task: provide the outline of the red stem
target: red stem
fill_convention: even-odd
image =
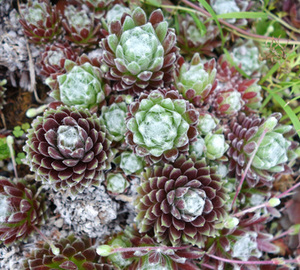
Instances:
[[[284,260],[280,258],[276,258],[272,260],[266,261],[247,261],[233,260],[220,257],[210,254],[205,254],[208,256],[214,259],[219,260],[225,262],[238,264],[249,265],[281,265],[281,261],[283,264],[294,263],[299,263],[299,258],[287,260]]]
[[[257,143],[256,149],[254,151],[249,161],[248,162],[247,166],[245,170],[242,175],[242,177],[236,192],[233,200],[231,206],[232,209],[233,207],[233,206],[241,189],[248,171],[249,170],[255,155],[264,137],[268,130],[266,129],[265,129],[259,139]]]
[[[299,182],[293,186],[292,187],[281,194],[277,196],[276,196],[279,200],[281,198],[290,195],[288,193],[300,186],[300,182]]]

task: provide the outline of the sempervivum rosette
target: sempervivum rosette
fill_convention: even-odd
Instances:
[[[125,121],[127,110],[127,106],[125,102],[119,102],[117,103],[113,103],[109,106],[103,106],[101,109],[101,115],[100,119],[102,124],[106,127],[109,133],[113,136],[113,140],[116,141],[123,141],[125,137],[126,129],[126,125]]]
[[[36,173],[37,180],[41,180],[46,183],[52,185],[55,190],[63,190],[70,189],[73,194],[80,192],[86,187],[93,185],[98,185],[100,181],[104,180],[103,171],[110,168],[110,162],[113,157],[110,149],[111,137],[106,131],[104,127],[100,125],[100,121],[96,114],[91,114],[88,110],[78,109],[74,107],[61,106],[55,109],[50,109],[46,111],[42,117],[38,117],[32,124],[32,129],[28,130],[28,139],[24,148],[32,171]]]
[[[206,34],[202,33],[192,17],[187,13],[184,15],[178,15],[179,23],[179,33],[177,37],[177,45],[180,49],[180,53],[185,56],[192,57],[195,53],[199,53],[201,56],[206,55],[204,56],[215,57],[213,50],[221,46],[221,41],[219,37],[219,30],[217,26],[211,21],[204,21],[203,17],[198,16],[198,19],[205,25],[206,29]]]
[[[173,30],[168,28],[168,24],[165,20],[161,10],[156,10],[152,12],[149,18],[149,23],[144,11],[138,7],[133,11],[131,16],[128,14],[123,14],[121,20],[111,22],[109,29],[109,35],[101,41],[102,48],[104,49],[103,56],[104,63],[109,67],[106,77],[115,82],[112,89],[118,91],[130,90],[131,93],[137,93],[147,89],[154,89],[168,85],[172,82],[172,72],[177,55],[178,49],[175,45],[176,41],[176,36]]]
[[[84,5],[76,7],[68,4],[64,10],[64,19],[62,20],[62,24],[66,32],[65,38],[71,42],[81,47],[86,48],[95,48],[103,36],[101,33],[101,23],[95,18],[93,13],[90,13],[88,9],[86,11]]]
[[[259,79],[244,79],[237,69],[228,62],[225,55],[223,55],[218,59],[217,66],[217,71],[216,78],[218,81],[218,89],[212,97],[212,100],[215,96],[218,101],[215,100],[215,109],[222,115],[234,112],[235,110],[230,109],[227,104],[225,110],[223,104],[226,104],[223,99],[231,95],[235,97],[237,107],[241,107],[247,111],[253,112],[258,109],[261,105],[262,98],[261,95],[261,87],[257,83]],[[241,69],[241,64],[239,66]]]
[[[32,251],[28,258],[23,262],[23,270],[35,270],[39,269],[48,270],[60,269],[77,270],[113,270],[113,267],[107,264],[99,263],[100,257],[96,252],[95,246],[95,241],[87,236],[77,237],[71,235],[66,238],[59,240],[59,242],[54,243],[55,247],[59,249],[59,254],[54,254],[51,248],[48,243],[38,244],[36,248]]]
[[[138,211],[137,219],[140,232],[154,231],[154,234],[157,240],[166,244],[170,243],[174,246],[179,246],[185,243],[196,245],[201,248],[208,237],[214,237],[217,231],[216,225],[223,222],[226,212],[225,203],[228,198],[222,185],[221,177],[216,173],[216,168],[207,165],[205,159],[197,160],[193,155],[189,158],[182,155],[172,164],[165,164],[165,166],[156,166],[153,170],[149,168],[144,175],[143,183],[136,189],[139,195],[135,201],[136,207]]]
[[[227,60],[225,55],[221,55],[218,59],[216,67],[217,69],[216,78],[218,81],[218,86],[222,88],[234,88],[236,84],[240,79],[241,81],[242,76],[235,67],[230,64]],[[241,65],[238,66],[241,67]]]
[[[52,76],[46,79],[46,82],[53,90],[50,95],[51,96],[69,106],[74,106],[78,108],[86,108],[91,109],[96,107],[100,105],[104,100],[110,91],[110,87],[102,81],[102,73],[100,69],[89,62],[85,62],[82,64],[77,64],[73,61],[66,59],[64,67],[67,73],[56,76]]]
[[[47,77],[48,77],[53,74],[62,73],[64,73],[64,68],[65,60],[68,59],[75,62],[78,56],[77,55],[73,50],[68,43],[55,43],[46,47],[44,52],[42,54],[42,58],[41,63],[42,67],[41,74]]]
[[[31,184],[24,180],[20,180],[16,183],[4,177],[0,177],[0,203],[1,207],[0,212],[0,242],[2,241],[6,246],[14,242],[24,240],[34,231],[34,229],[43,223],[45,218],[45,210],[46,210],[44,198],[45,196],[41,193],[37,194],[36,184]]]
[[[201,261],[201,270],[218,269],[233,269],[239,265],[232,263],[231,262],[230,267],[222,261],[209,257],[210,254],[217,256],[238,259],[244,261],[257,260],[262,257],[263,251],[269,253],[278,253],[279,247],[272,243],[273,236],[266,231],[267,226],[266,225],[268,217],[266,215],[262,215],[258,212],[249,214],[239,217],[239,223],[234,225],[234,223],[229,222],[227,227],[219,231],[219,235],[217,237],[206,242],[205,250],[207,250],[207,254],[205,254]],[[261,269],[259,265],[258,266],[252,265],[250,269],[257,270]]]
[[[252,1],[246,0],[208,0],[209,3],[217,15],[221,14],[225,14],[233,12],[243,12],[249,9],[252,5]],[[233,24],[241,26],[247,24],[247,20],[243,18],[241,19],[232,18],[230,19],[226,19],[227,22]]]
[[[62,32],[60,23],[61,19],[58,12],[55,8],[52,7],[49,0],[29,0],[27,4],[20,5],[20,9],[21,17],[20,22],[24,29],[25,34],[31,42],[38,44],[44,44],[52,41],[56,39]]]
[[[176,70],[175,80],[175,84],[179,92],[187,99],[191,101],[194,105],[198,106],[202,104],[204,100],[208,97],[211,92],[213,92],[217,85],[217,81],[215,81],[216,72],[215,63],[215,59],[212,59],[204,64],[201,63],[200,55],[197,52],[193,57],[190,63],[185,63],[183,57],[178,58],[178,63],[180,67],[179,70]]]
[[[252,40],[250,40],[245,43],[243,43],[239,46],[233,49],[232,52],[232,58],[234,62],[238,65],[240,65],[242,70],[249,76],[258,78],[265,69],[266,71],[266,60],[260,60],[259,57],[260,52],[258,47],[256,46]]]
[[[121,1],[117,0],[78,0],[83,4],[84,4],[91,10],[95,17],[95,18],[100,19],[102,18],[112,5],[114,6]]]
[[[218,91],[216,95],[217,95],[216,98],[213,103],[214,108],[213,108],[216,115],[221,117],[230,116],[230,117],[236,115],[241,110],[244,105],[244,101],[243,101],[241,93],[236,90],[232,88],[230,89],[225,89]]]
[[[196,128],[198,121],[199,113],[195,110],[194,106],[182,98],[178,91],[169,88],[151,91],[150,94],[145,93],[141,94],[139,100],[129,106],[129,110],[127,126],[128,130],[126,134],[126,139],[137,155],[144,157],[147,162],[154,163],[161,160],[168,161],[173,161],[178,157],[179,153],[187,153],[191,142],[195,141],[198,133]]]
[[[197,248],[194,248],[189,246],[181,247],[177,249],[168,248],[163,245],[161,249],[159,244],[153,238],[146,234],[140,234],[137,230],[127,226],[123,232],[117,234],[107,241],[107,245],[114,247],[114,246],[139,248],[146,247],[150,247],[148,251],[147,249],[136,251],[130,251],[121,253],[117,252],[108,256],[107,260],[113,264],[119,269],[128,270],[152,270],[156,269],[163,270],[182,270],[187,269],[192,270],[196,270],[199,268],[193,263],[193,259],[198,259],[203,256],[203,252]],[[101,254],[106,246],[101,246],[96,250]]]
[[[233,119],[225,131],[226,136],[231,145],[227,153],[229,159],[229,175],[235,177],[238,181],[242,179],[242,174],[255,151],[256,151],[250,167],[245,177],[249,186],[256,186],[258,183],[270,186],[274,179],[273,174],[275,173],[284,171],[284,163],[288,161],[291,151],[288,156],[288,150],[292,149],[297,145],[287,139],[295,133],[291,126],[278,125],[278,121],[281,117],[281,113],[274,113],[267,119],[261,118],[257,115],[252,114],[248,116],[241,112],[237,117]],[[258,145],[260,138],[263,138],[260,144]]]

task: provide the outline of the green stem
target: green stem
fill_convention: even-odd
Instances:
[[[252,212],[253,212],[258,209],[268,206],[269,201],[268,203],[268,201],[264,203],[253,207],[248,208],[242,211],[238,212],[232,215],[235,217],[239,217],[247,213]]]
[[[208,256],[214,259],[219,260],[225,262],[238,264],[247,265],[285,265],[291,263],[299,264],[300,260],[300,256],[299,256],[295,259],[285,260],[281,258],[275,258],[271,260],[267,261],[244,261],[228,259],[220,257],[210,254],[205,254]]]
[[[283,237],[290,234],[293,230],[288,230],[278,235],[273,237],[272,240],[273,241]]]

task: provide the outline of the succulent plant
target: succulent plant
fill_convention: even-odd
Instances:
[[[115,0],[79,0],[81,3],[86,5],[91,11],[94,14],[95,18],[100,19],[112,8],[118,3],[121,1]]]
[[[31,168],[36,174],[38,180],[52,185],[55,190],[63,190],[70,189],[73,194],[83,191],[84,188],[93,185],[98,185],[100,181],[104,180],[103,172],[110,168],[110,163],[113,157],[110,147],[111,141],[111,136],[106,132],[105,128],[100,125],[100,121],[96,114],[91,114],[88,110],[78,109],[74,107],[60,106],[58,108],[47,110],[42,117],[37,117],[32,124],[32,129],[28,130],[27,141],[24,150],[27,154],[27,160]]]
[[[200,112],[199,118],[199,122],[197,128],[199,132],[201,135],[205,135],[212,131],[216,128],[219,121],[213,114],[205,112]]]
[[[211,8],[215,11],[217,15],[230,13],[233,12],[241,12],[246,11],[248,6],[251,2],[250,0],[250,2],[246,0],[210,0]],[[242,19],[237,22],[235,18],[231,18],[233,19],[227,19],[228,22],[232,24],[244,25],[248,23],[246,19]]]
[[[102,8],[106,7],[114,1],[112,0],[107,0],[109,1],[103,0],[78,0],[82,3],[86,5],[90,8],[94,10],[95,9],[104,9]]]
[[[125,119],[126,117],[127,110],[127,106],[125,102],[121,102],[119,103],[113,103],[112,105],[108,106],[103,106],[101,109],[101,124],[103,124],[107,129],[109,133],[113,136],[113,140],[116,141],[121,141],[125,139],[126,127]]]
[[[261,106],[262,97],[261,94],[261,88],[262,87],[257,84],[257,79],[254,79],[250,80],[243,80],[243,82],[238,84],[238,91],[242,94],[242,98],[245,103],[245,110],[247,110],[253,112],[258,110]]]
[[[175,45],[176,41],[176,36],[173,30],[168,28],[168,24],[165,20],[161,10],[156,10],[152,12],[149,18],[149,23],[144,11],[138,7],[130,14],[123,14],[121,20],[111,22],[109,29],[109,34],[101,42],[101,46],[104,50],[103,55],[103,61],[109,68],[106,74],[107,79],[114,81],[113,90],[118,91],[122,91],[127,90],[131,93],[138,93],[147,90],[155,89],[159,87],[168,86],[172,81],[172,73],[177,56],[178,50]]]
[[[121,155],[115,158],[114,162],[119,165],[119,166],[123,171],[126,175],[137,174],[139,174],[144,168],[145,163],[142,157],[138,156],[132,152],[130,151],[125,151],[121,153]]]
[[[115,4],[117,5],[113,5],[112,8],[107,11],[105,18],[105,22],[108,24],[109,24],[113,21],[117,20],[121,20],[122,15],[125,13],[130,14],[131,12],[131,10],[125,6],[120,4]]]
[[[65,73],[64,68],[65,60],[67,59],[75,62],[76,61],[78,56],[77,55],[74,51],[69,45],[68,43],[55,43],[50,45],[46,46],[45,50],[42,54],[41,67],[42,65],[41,75],[48,77],[51,75],[59,73]]]
[[[191,58],[195,53],[199,53],[201,57],[203,56],[215,57],[213,50],[221,46],[221,41],[218,37],[219,33],[218,27],[211,22],[213,21],[205,21],[205,23],[203,18],[199,16],[198,19],[203,23],[206,28],[206,33],[201,33],[193,18],[188,14],[178,16],[179,24],[179,32],[177,36],[177,45],[180,49],[180,53],[186,57]]]
[[[203,138],[199,135],[197,136],[197,140],[191,144],[189,150],[189,154],[191,154],[195,155],[196,158],[199,159],[203,158],[203,155],[206,150],[205,142]]]
[[[81,65],[78,65],[74,62],[66,59],[64,67],[67,73],[57,76],[56,80],[54,77],[50,77],[45,81],[53,90],[50,95],[51,96],[69,106],[74,106],[77,108],[86,108],[91,109],[98,106],[105,98],[108,93],[104,84],[101,73],[100,69],[94,66],[87,62]]]
[[[233,61],[238,65],[241,65],[241,69],[249,76],[254,75],[259,76],[266,62],[265,60],[263,61],[259,60],[259,50],[252,41],[248,41],[248,42],[237,47],[233,49],[232,54]]]
[[[216,67],[217,69],[216,78],[218,81],[218,88],[222,89],[226,88],[228,89],[237,87],[236,86],[237,82],[241,81],[242,80],[242,76],[234,66],[230,64],[226,57],[224,54],[219,57]],[[241,64],[237,66],[241,67]]]
[[[149,247],[149,250],[144,249],[137,252],[131,251],[122,253],[118,252],[110,255],[107,257],[108,261],[115,265],[118,269],[129,270],[152,270],[156,269],[165,270],[182,270],[187,269],[194,270],[199,268],[193,263],[193,259],[198,259],[203,256],[203,252],[195,248],[188,247],[184,248],[179,248],[179,250],[165,247],[160,248],[160,244],[156,243],[153,238],[146,234],[140,234],[137,230],[127,226],[124,231],[110,238],[107,242],[108,245],[112,247],[131,247],[135,248]],[[97,250],[102,251],[101,246]],[[157,249],[150,249],[157,246]]]
[[[241,112],[237,117],[231,121],[230,126],[225,131],[226,137],[230,143],[230,147],[227,153],[230,160],[229,165],[229,174],[236,177],[238,181],[241,179],[242,174],[255,150],[256,152],[250,168],[245,177],[249,186],[254,186],[260,182],[265,185],[270,185],[273,179],[272,173],[273,174],[284,170],[283,164],[288,160],[288,150],[293,147],[293,143],[287,139],[294,134],[292,126],[278,125],[278,121],[281,117],[281,113],[273,114],[267,119],[252,114],[248,116]],[[259,146],[258,141],[265,129],[266,132]]]
[[[250,261],[261,257],[263,251],[270,253],[278,253],[278,247],[272,243],[272,235],[266,233],[266,224],[267,217],[256,214],[251,214],[248,216],[244,216],[239,219],[235,226],[228,228],[224,228],[219,231],[219,235],[213,239],[212,238],[207,241],[205,249],[208,250],[207,254],[212,254],[218,256],[238,259],[244,261]],[[213,259],[206,255],[205,254],[200,263],[201,269],[205,270],[212,269],[227,269],[224,262],[219,260]],[[252,265],[251,269],[257,270],[261,269],[260,266]],[[240,267],[236,264],[232,263],[228,269],[235,267]]]
[[[121,173],[117,173],[111,172],[113,173],[108,173],[106,177],[106,187],[109,192],[113,194],[119,194],[124,193],[129,186],[130,185],[126,177],[124,177]]]
[[[255,112],[261,105],[262,98],[261,93],[261,87],[257,84],[258,80],[257,78],[251,79],[243,79],[242,75],[238,71],[238,70],[227,61],[225,55],[223,55],[218,59],[217,66],[217,73],[216,78],[218,81],[218,85],[217,90],[213,92],[212,100],[218,97],[219,91],[225,92],[231,89],[233,89],[239,92],[242,100],[240,106],[244,106],[240,109],[245,109],[246,111]],[[241,64],[237,65],[241,68]]]
[[[185,244],[197,245],[202,248],[207,237],[215,237],[217,233],[216,225],[223,222],[226,212],[225,202],[228,199],[225,190],[222,186],[222,182],[220,176],[216,174],[216,167],[211,167],[207,165],[205,159],[197,160],[193,155],[189,158],[182,155],[172,164],[166,164],[163,166],[155,166],[153,170],[149,168],[146,169],[141,185],[137,188],[138,196],[135,203],[138,214],[136,218],[140,233],[149,232],[153,231],[156,239],[160,242],[177,246]]]
[[[222,158],[226,151],[228,150],[229,146],[225,141],[224,135],[222,134],[218,134],[216,133],[214,134],[210,132],[205,136],[204,142],[205,140],[205,156],[210,160],[214,160]]]
[[[241,110],[244,105],[244,101],[243,101],[241,93],[236,90],[232,88],[230,89],[226,89],[218,91],[216,95],[217,96],[214,103],[214,110],[215,114],[222,117],[229,116],[231,117],[235,115]]]
[[[62,31],[60,22],[61,20],[59,14],[55,8],[51,6],[50,0],[29,0],[27,4],[20,5],[20,9],[21,17],[20,22],[24,29],[24,33],[28,38],[32,42],[36,44],[45,44],[50,42],[58,38]]]
[[[197,131],[198,113],[190,103],[182,98],[176,90],[168,89],[159,89],[150,92],[150,94],[141,94],[138,101],[130,105],[127,123],[128,130],[126,134],[126,140],[133,149],[136,154],[145,158],[150,163],[158,162],[162,159],[168,161],[173,161],[178,157],[179,153],[187,153],[189,144],[195,140],[197,135]]]
[[[220,162],[221,161],[227,161],[227,159],[224,155],[230,146],[225,142],[225,138],[223,134],[221,134],[222,130],[220,130],[222,129],[218,130],[214,133],[211,132],[207,133],[205,137],[203,138],[199,135],[197,136],[197,140],[193,143],[191,145],[189,151],[190,154],[194,154],[198,160],[204,157],[208,160],[212,161],[216,160]],[[219,165],[218,163],[214,165]]]
[[[99,270],[113,270],[113,267],[111,265],[105,264],[99,262],[100,256],[96,252],[95,246],[95,241],[87,236],[78,237],[71,235],[66,238],[62,238],[53,245],[60,250],[59,254],[53,254],[52,250],[48,243],[41,244],[37,244],[37,247],[33,250],[28,258],[24,261],[23,266],[23,270],[35,270],[39,269],[48,270],[54,269]]]
[[[216,87],[217,83],[215,80],[216,73],[215,64],[215,59],[210,60],[203,65],[201,62],[200,56],[197,52],[193,57],[190,64],[184,62],[184,60],[181,56],[178,61],[180,67],[175,76],[175,84],[179,92],[187,99],[197,106],[201,105],[206,98]]]
[[[45,203],[45,195],[37,193],[37,185],[29,183],[22,179],[15,183],[7,178],[0,176],[0,241],[7,245],[9,245],[15,242],[25,240],[35,229],[35,227],[39,227],[44,221],[46,216],[45,212],[46,208]]]
[[[64,10],[64,19],[62,20],[62,24],[66,32],[65,38],[69,41],[81,47],[90,48],[95,48],[103,36],[101,32],[101,23],[94,17],[93,13],[88,12],[88,10],[84,10],[84,6],[80,6],[76,7],[72,5],[68,5]]]

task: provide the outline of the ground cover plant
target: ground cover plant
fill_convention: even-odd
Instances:
[[[181,1],[155,0],[144,1],[100,0],[30,0],[26,1],[2,0],[0,4],[1,37],[0,56],[0,269],[48,270],[98,270],[121,269],[127,270],[172,269],[182,270],[197,269],[285,270],[298,269],[300,264],[300,192],[299,169],[300,108],[298,99],[300,92],[300,3],[295,0],[276,1],[216,0]]]

